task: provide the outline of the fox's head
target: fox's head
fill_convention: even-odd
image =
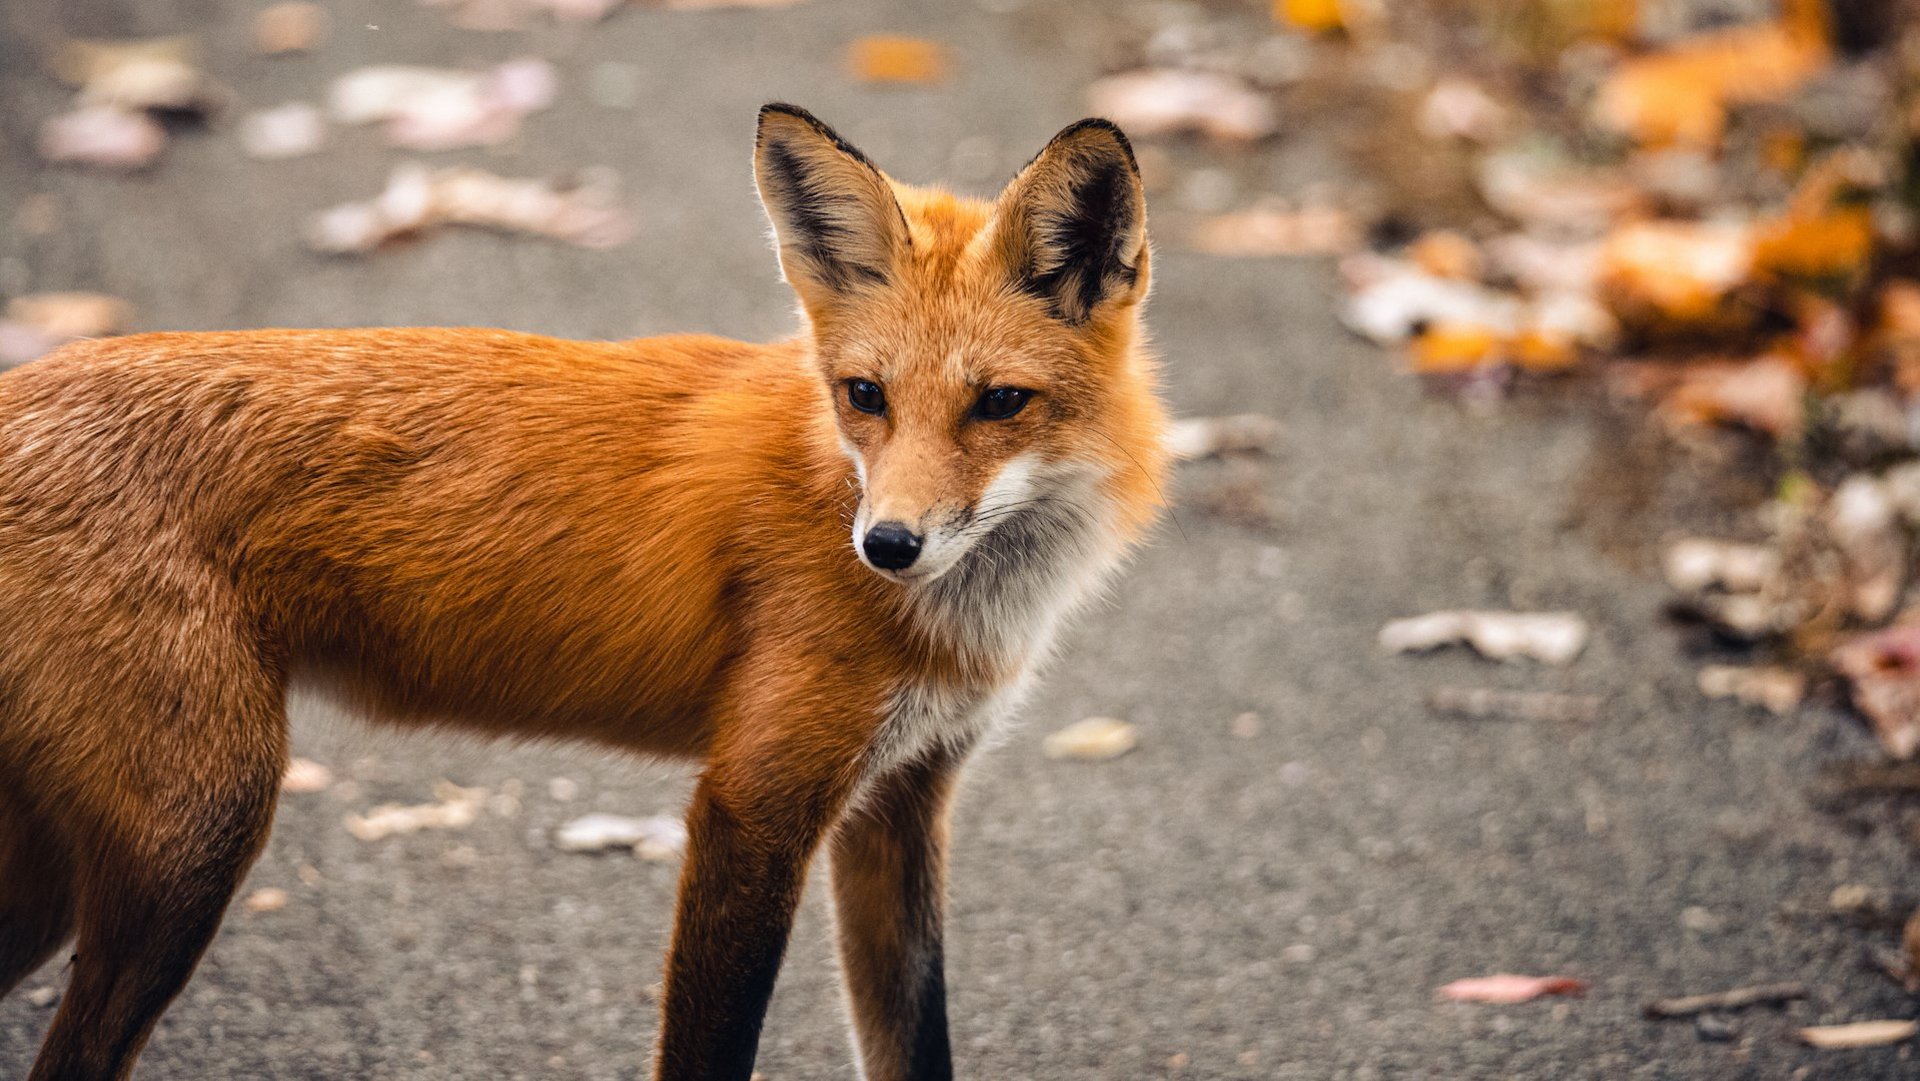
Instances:
[[[808,317],[821,383],[839,445],[852,462],[863,493],[853,523],[853,547],[868,567],[895,581],[924,584],[944,575],[991,534],[1076,529],[1119,543],[1152,516],[1164,457],[1158,442],[1163,421],[1139,327],[1149,265],[1142,184],[1131,149],[1121,130],[1104,120],[1084,120],[1061,131],[990,203],[899,184],[808,112],[778,103],[761,110],[755,160],[758,189],[774,226],[782,269]]]

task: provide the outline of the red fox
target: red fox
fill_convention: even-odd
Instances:
[[[289,743],[284,705],[289,685],[318,686],[379,719],[534,738],[563,737],[701,762],[664,988],[655,1076],[673,1081],[745,1081],[811,857],[827,849],[848,1008],[868,1081],[951,1077],[941,950],[948,804],[968,752],[1017,703],[1065,617],[1088,598],[1159,512],[1164,419],[1140,316],[1149,281],[1143,189],[1128,141],[1111,122],[1086,119],[1063,130],[989,203],[899,184],[803,109],[775,103],[760,110],[754,166],[784,275],[799,297],[803,332],[774,346],[695,336],[580,343],[479,328],[154,334],[79,343],[0,378],[0,995],[75,937],[70,983],[29,1077],[33,1081],[125,1079],[159,1015],[184,986],[267,835]]]

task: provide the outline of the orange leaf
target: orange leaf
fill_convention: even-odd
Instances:
[[[1711,149],[1720,142],[1729,105],[1778,101],[1791,93],[1829,64],[1830,52],[1819,34],[1810,33],[1800,19],[1732,28],[1688,39],[1667,50],[1624,61],[1602,85],[1593,106],[1597,123],[1647,145],[1677,144]]]
[[[1623,226],[1608,237],[1601,251],[1601,290],[1609,305],[1624,317],[1645,317],[1685,324],[1709,322],[1719,318],[1722,298],[1750,279],[1753,259],[1751,229],[1735,224],[1652,221]]]
[[[1541,373],[1565,370],[1576,363],[1578,356],[1573,340],[1564,335],[1535,330],[1529,330],[1518,335],[1510,344],[1511,361],[1520,369]]]
[[[1412,371],[1424,374],[1448,374],[1468,371],[1501,360],[1502,336],[1489,327],[1465,323],[1440,323],[1428,328],[1409,342],[1408,357]]]
[[[920,38],[891,35],[875,35],[859,38],[849,47],[848,64],[853,76],[863,82],[912,84],[937,82],[947,78],[950,64],[945,48],[936,42]]]

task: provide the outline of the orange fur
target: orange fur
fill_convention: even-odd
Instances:
[[[919,599],[931,586],[892,581],[860,565],[848,532],[866,502],[966,514],[1009,461],[1070,462],[1096,480],[1087,500],[1100,521],[1090,557],[1109,563],[1155,512],[1162,420],[1138,323],[1146,247],[1082,260],[1101,280],[1047,272],[1046,230],[1008,231],[1052,206],[1103,245],[1098,208],[1074,209],[1075,196],[1138,200],[1124,141],[1111,128],[1071,128],[993,205],[896,185],[799,110],[771,107],[762,116],[762,187],[810,325],[799,339],[766,347],[694,335],[598,344],[487,330],[413,329],[157,334],[82,343],[0,379],[0,712],[0,994],[78,926],[75,977],[32,1081],[123,1078],[161,1010],[188,977],[234,887],[263,842],[285,750],[284,694],[292,681],[321,682],[381,718],[532,737],[562,737],[705,762],[669,967],[659,1077],[743,1078],[810,855],[844,816],[835,856],[844,954],[870,1078],[945,1077],[945,1023],[933,985],[884,970],[907,954],[937,957],[944,794],[979,725],[914,714],[931,737],[905,735],[901,701],[959,701],[966,719],[1025,674],[1047,633],[1001,648],[950,628]],[[1037,391],[1029,410],[1005,422],[967,419],[980,387],[1005,383]],[[885,420],[849,409],[844,379],[883,380],[891,408]],[[890,911],[918,913],[908,929],[860,939]],[[906,895],[886,867],[917,866]],[[923,809],[874,818],[869,805]]]

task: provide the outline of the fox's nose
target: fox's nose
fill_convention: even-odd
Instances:
[[[868,529],[862,543],[863,550],[869,561],[878,568],[889,570],[903,570],[914,563],[922,547],[921,538],[910,531],[902,523],[889,521],[875,524]]]

